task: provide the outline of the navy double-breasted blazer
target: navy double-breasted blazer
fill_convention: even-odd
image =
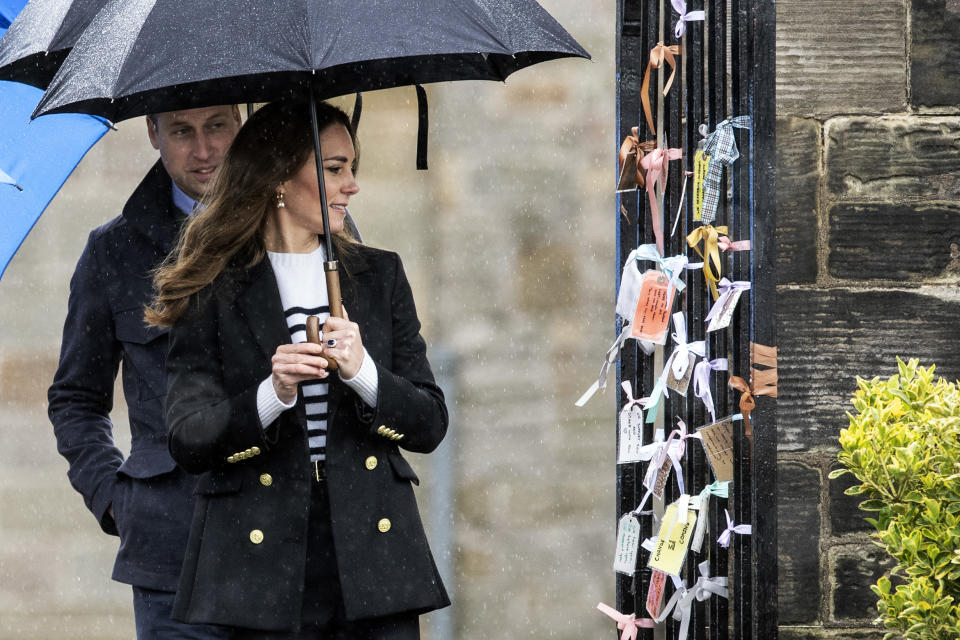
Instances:
[[[106,533],[120,535],[121,542],[112,578],[141,587],[170,591],[176,588],[193,508],[195,478],[178,469],[168,452],[164,413],[167,330],[144,325],[142,311],[153,295],[150,271],[167,255],[186,216],[173,205],[171,180],[159,160],[127,201],[120,216],[92,231],[73,275],[58,368],[48,394],[48,411],[55,433],[59,452],[69,461],[68,477]],[[122,362],[123,387],[131,434],[131,451],[127,458],[115,444],[112,417],[115,379]],[[112,505],[115,519],[108,512]]]
[[[291,340],[270,261],[265,258],[252,268],[229,267],[210,285],[192,298],[187,311],[172,328],[168,361],[168,420],[171,454],[186,470],[202,474],[197,488],[198,498],[173,615],[183,621],[289,631],[300,626],[312,477],[303,400],[265,428],[260,423],[256,405],[257,385],[271,374],[271,358],[278,346]],[[438,446],[447,429],[447,414],[443,398],[430,370],[409,284],[396,254],[361,246],[340,256],[343,303],[360,330],[364,346],[378,369],[377,407],[372,410],[334,374],[329,380],[326,468],[333,538],[346,617],[351,620],[407,612],[424,612],[450,604],[426,540],[411,484],[418,480],[399,448],[428,453]]]

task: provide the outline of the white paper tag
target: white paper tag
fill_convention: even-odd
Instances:
[[[641,450],[643,446],[643,414],[642,407],[638,404],[631,404],[623,408],[619,415],[619,429],[618,464],[632,463],[641,461]]]
[[[710,332],[725,328],[730,324],[737,304],[742,294],[742,289],[734,289],[729,295],[725,296],[719,302],[723,305],[717,313],[711,319],[705,331]]]
[[[677,378],[674,374],[672,366],[674,358],[679,355],[675,350],[666,364],[664,365],[664,369],[669,371],[666,377],[666,386],[671,389],[685,396],[687,393],[692,377],[695,368],[696,354],[688,352],[689,363],[682,378]]]
[[[619,521],[618,528],[616,551],[614,563],[614,570],[619,573],[632,576],[635,572],[640,536],[640,525],[636,517],[627,512]]]

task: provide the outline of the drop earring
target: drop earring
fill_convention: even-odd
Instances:
[[[277,208],[285,208],[286,206],[284,199],[284,193],[278,190],[275,195],[276,205]]]

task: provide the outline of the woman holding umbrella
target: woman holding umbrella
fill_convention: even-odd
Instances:
[[[447,427],[447,411],[428,364],[410,288],[397,255],[354,243],[342,229],[347,203],[356,192],[356,145],[349,119],[342,111],[320,102],[317,113],[330,229],[324,228],[307,101],[284,101],[262,107],[242,128],[223,162],[207,208],[189,222],[177,248],[155,275],[156,299],[145,315],[149,323],[171,327],[168,366],[167,418],[172,456],[188,471],[202,475],[174,613],[181,620],[234,626],[236,638],[419,638],[418,614],[450,604],[426,541],[411,485],[419,481],[398,448],[427,453],[439,446]],[[331,232],[341,265],[343,308],[353,317],[327,319],[320,344],[304,342],[306,315],[326,316],[330,305],[323,277],[325,250],[318,237]]]

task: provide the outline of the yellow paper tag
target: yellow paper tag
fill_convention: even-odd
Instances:
[[[679,577],[688,549],[693,534],[696,521],[696,513],[688,509],[678,516],[678,508],[676,503],[672,503],[667,507],[663,517],[655,548],[648,563],[649,567]]]

